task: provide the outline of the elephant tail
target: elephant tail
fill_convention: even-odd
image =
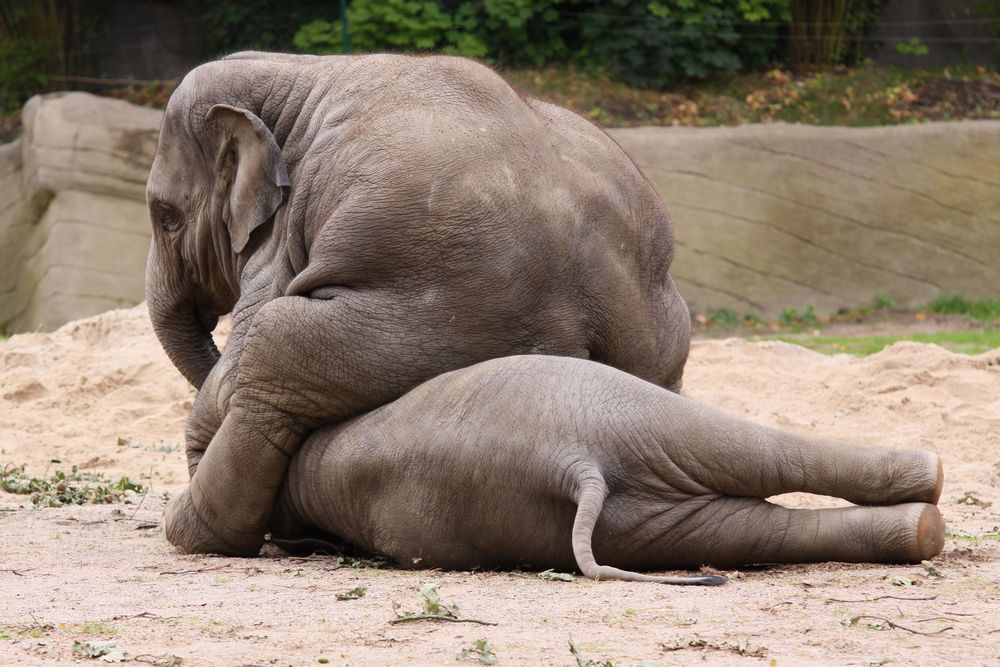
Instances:
[[[578,566],[584,575],[595,580],[605,579],[638,582],[647,582],[682,585],[700,585],[711,586],[724,584],[727,578],[714,575],[684,577],[674,576],[658,576],[648,575],[598,564],[593,556],[592,543],[594,530],[608,492],[604,478],[594,469],[578,481],[577,511],[573,526],[572,543],[575,558]]]

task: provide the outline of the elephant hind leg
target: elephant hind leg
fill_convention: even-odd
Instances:
[[[706,563],[721,567],[730,567],[756,563],[784,563],[833,561],[850,562],[914,563],[934,557],[942,550],[944,542],[944,522],[936,506],[924,503],[910,503],[878,507],[853,507],[830,509],[790,509],[757,498],[722,496],[686,518],[683,535],[676,525],[648,526],[649,531],[660,531],[661,537],[649,543],[648,550],[664,552],[664,563],[690,564]],[[656,555],[651,554],[642,559],[647,561]]]
[[[944,477],[940,457],[930,452],[893,450],[885,447],[852,445],[811,436],[778,431],[743,420],[679,397],[662,396],[654,437],[665,446],[668,455],[692,478],[704,486],[728,495],[764,498],[788,492],[804,492],[838,497],[860,505],[890,505],[913,502],[936,503],[940,496]]]
[[[684,577],[676,576],[656,576],[643,574],[598,564],[594,557],[592,547],[593,533],[607,494],[607,488],[603,478],[596,474],[582,479],[579,488],[578,506],[573,528],[572,542],[575,559],[582,573],[589,578],[684,585],[702,585],[711,586],[725,584],[725,577],[712,575]]]

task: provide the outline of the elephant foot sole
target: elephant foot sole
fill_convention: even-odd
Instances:
[[[934,464],[936,470],[935,475],[935,485],[931,497],[928,502],[935,505],[938,503],[942,492],[944,480],[943,463],[940,457],[936,454],[931,453],[930,455],[935,463]]]
[[[915,561],[921,561],[929,559],[940,554],[943,549],[945,536],[944,532],[945,524],[938,508],[934,505],[926,505],[921,512],[917,520],[915,535]]]

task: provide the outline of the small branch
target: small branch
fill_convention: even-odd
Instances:
[[[420,614],[411,616],[399,616],[389,621],[390,624],[397,624],[422,621],[441,621],[459,623],[472,623],[490,626],[495,626],[499,623],[471,618],[459,618],[429,614]]]
[[[919,635],[933,635],[940,634],[948,630],[952,629],[952,626],[947,626],[941,629],[929,632],[925,632],[906,627],[895,623],[883,617],[868,615],[860,615],[850,619],[850,625],[853,626],[860,620],[867,619],[878,621],[885,623],[889,628],[902,630]]]
[[[151,612],[145,611],[140,613],[132,615],[121,615],[113,616],[112,619],[116,621],[121,620],[144,618],[154,620],[176,619],[181,617],[164,617]]]
[[[908,601],[928,601],[936,599],[937,595],[925,597],[905,597],[890,595],[881,595],[873,598],[863,599],[842,599],[830,598],[826,600],[826,602],[853,603],[865,603],[872,602],[884,599],[890,599]]]
[[[790,601],[781,601],[769,606],[760,608],[761,611],[772,611],[781,606],[786,605],[790,605],[793,603]]]
[[[170,571],[160,572],[159,575],[178,575],[200,573],[211,571],[220,570],[232,567],[232,564],[225,564],[216,566],[200,568],[191,570],[175,571]]]
[[[155,666],[170,665],[177,665],[181,664],[180,659],[172,655],[164,655],[143,654],[129,657],[130,660],[143,663],[150,664]]]
[[[28,572],[33,570],[36,568],[29,568],[29,569],[21,571],[14,569],[0,569],[0,572],[8,572],[20,577],[25,576],[23,572]]]
[[[142,495],[140,502],[137,504],[129,518],[129,520],[134,520],[135,516],[142,506],[149,492],[148,488]]]

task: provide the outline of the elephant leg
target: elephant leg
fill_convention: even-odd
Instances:
[[[187,551],[250,555],[258,552],[289,461],[309,433],[324,424],[335,423],[393,400],[423,380],[441,372],[441,347],[449,344],[406,313],[412,309],[399,294],[345,290],[329,300],[287,296],[269,302],[257,313],[246,337],[229,410],[201,460],[189,488],[167,508],[165,527],[169,541]],[[447,362],[463,363],[458,355]]]
[[[194,475],[206,449],[221,426],[227,411],[228,399],[231,394],[231,388],[227,380],[233,374],[225,372],[231,367],[224,352],[222,359],[215,366],[199,390],[185,425],[185,446],[190,477]]]
[[[682,522],[652,521],[629,538],[643,546],[644,553],[633,553],[624,560],[654,567],[659,563],[694,566],[704,564],[728,567],[757,563],[807,562],[837,561],[842,562],[917,562],[937,556],[944,544],[944,523],[936,506],[924,503],[912,503],[883,507],[856,507],[829,509],[788,509],[757,498],[723,497],[709,501],[684,517]]]
[[[662,407],[656,438],[668,444],[672,458],[691,477],[708,488],[728,495],[766,497],[791,492],[805,492],[837,497],[861,505],[888,505],[909,502],[936,503],[941,493],[943,474],[940,458],[931,452],[900,451],[882,447],[854,445],[779,431],[741,420],[682,398],[675,399]]]
[[[592,353],[592,358],[612,366],[676,393],[680,392],[683,382],[683,374],[689,352],[691,332],[690,315],[686,304],[668,275],[659,297],[647,305],[645,315],[641,315],[642,310],[630,309],[611,320]]]
[[[602,477],[595,471],[592,475],[580,481],[577,513],[574,522],[572,537],[572,545],[577,564],[583,574],[589,578],[682,585],[704,585],[711,586],[725,584],[726,578],[714,575],[682,577],[683,576],[654,576],[598,564],[593,554],[593,534],[607,494],[607,487]]]

